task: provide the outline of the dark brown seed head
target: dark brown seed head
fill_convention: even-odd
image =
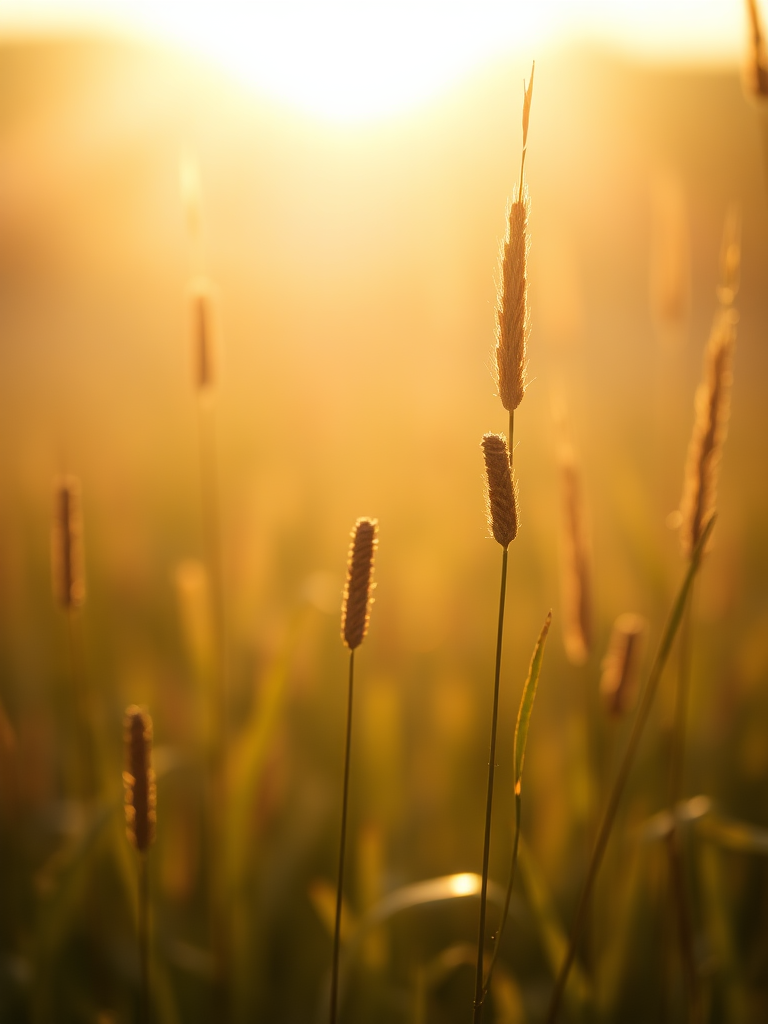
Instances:
[[[631,613],[626,613],[618,617],[614,625],[607,653],[603,663],[600,687],[609,715],[617,718],[631,710],[636,697],[640,654],[646,623],[642,617]]]
[[[152,766],[152,722],[150,716],[138,706],[132,705],[125,712],[124,723],[126,770],[123,776],[125,787],[126,832],[131,842],[139,852],[145,852],[154,840],[156,817],[156,796],[155,775]]]
[[[508,234],[503,248],[500,292],[497,302],[497,337],[495,353],[496,382],[499,396],[505,409],[512,413],[522,401],[526,385],[527,340],[530,328],[528,302],[527,260],[529,246],[527,225],[529,204],[526,188],[510,206]]]
[[[57,481],[54,486],[54,503],[51,541],[52,571],[52,582],[54,597],[65,608],[78,608],[85,600],[85,583],[82,542],[82,522],[79,480],[72,476],[66,476]]]
[[[503,434],[486,433],[481,442],[485,463],[487,487],[487,516],[490,529],[495,540],[505,548],[516,538],[518,527],[518,513],[517,500],[511,474],[509,454],[506,438]]]
[[[341,627],[341,635],[346,646],[352,650],[360,646],[367,633],[374,586],[372,578],[374,556],[377,545],[377,519],[361,518],[355,523],[349,553],[346,584],[343,597]]]
[[[731,308],[719,310],[705,353],[704,377],[697,391],[695,403],[696,415],[687,457],[683,494],[680,507],[681,521],[681,541],[684,553],[690,557],[716,507],[717,474],[728,423],[732,377],[732,362],[736,331],[736,314]]]

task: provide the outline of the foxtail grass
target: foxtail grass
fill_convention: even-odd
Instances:
[[[54,598],[66,617],[69,660],[73,697],[71,703],[74,713],[73,733],[77,755],[71,760],[74,767],[73,785],[79,796],[92,796],[97,786],[98,760],[97,753],[98,739],[91,694],[88,689],[83,648],[78,619],[86,598],[81,487],[79,478],[66,474],[54,482],[51,551],[52,590]]]
[[[647,627],[645,619],[635,613],[624,613],[617,618],[613,627],[606,656],[603,661],[600,690],[608,715],[615,720],[621,718],[631,710],[635,703],[642,641]]]
[[[680,506],[681,528],[680,538],[684,555],[690,559],[701,537],[704,525],[715,513],[718,472],[728,425],[737,316],[733,306],[739,287],[740,263],[740,230],[738,209],[731,209],[726,219],[721,250],[718,296],[720,303],[705,352],[703,378],[695,397],[695,419],[686,461],[683,490]],[[691,1022],[701,1021],[703,1012],[702,997],[695,954],[692,919],[679,828],[673,827],[668,836],[667,845],[682,964]],[[684,792],[688,708],[690,701],[692,645],[692,611],[694,592],[693,586],[684,610],[678,655],[678,672],[670,755],[669,805],[673,812]]]
[[[523,136],[520,175],[520,180],[509,208],[507,233],[503,246],[501,261],[500,287],[497,303],[497,329],[495,353],[495,374],[499,398],[509,415],[509,455],[513,458],[514,426],[514,413],[522,401],[526,388],[527,358],[527,345],[530,332],[530,318],[528,300],[528,263],[529,241],[528,228],[529,200],[524,181],[524,168],[526,156],[535,62],[528,85],[524,90],[522,122]]]
[[[146,1024],[150,1018],[149,896],[147,859],[149,849],[155,838],[156,812],[156,794],[155,775],[152,763],[152,721],[147,712],[133,705],[126,709],[124,720],[126,769],[124,773],[125,795],[126,833],[138,856],[139,895],[138,910],[138,938],[140,973],[140,1008],[139,1019]]]
[[[342,639],[349,652],[347,712],[341,822],[330,992],[330,1024],[336,1024],[338,1010],[340,949],[349,786],[354,685],[354,653],[364,640],[368,630],[374,585],[372,581],[374,558],[378,541],[377,534],[378,528],[377,519],[361,518],[355,523],[348,558],[347,575],[342,605],[341,626]]]
[[[499,697],[509,545],[517,535],[518,525],[517,499],[512,480],[509,451],[505,435],[488,433],[482,439],[487,484],[487,512],[489,528],[493,537],[502,548],[502,561],[495,662],[492,715],[484,834],[477,958],[473,1019],[476,1024],[481,1020],[484,994],[484,958],[488,880],[495,768]]]
[[[686,573],[671,610],[636,713],[631,733],[605,808],[578,905],[568,947],[557,977],[546,1016],[546,1024],[553,1024],[557,1019],[571,968],[575,959],[585,926],[595,884],[621,801],[634,761],[661,679],[682,620],[686,603],[701,562],[702,555],[715,523],[714,515],[705,525],[700,538],[694,550]]]

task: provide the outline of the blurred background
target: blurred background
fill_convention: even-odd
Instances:
[[[424,879],[480,870],[499,560],[485,524],[480,436],[507,427],[492,376],[499,247],[520,163],[522,84],[537,59],[525,178],[531,195],[529,386],[514,429],[522,527],[511,551],[491,877],[505,884],[512,844],[512,732],[532,647],[549,608],[554,618],[529,739],[523,833],[528,853],[486,1018],[506,1022],[543,1020],[560,938],[572,919],[595,819],[628,722],[610,724],[598,701],[600,667],[614,618],[629,610],[649,620],[645,672],[685,566],[674,524],[703,353],[717,305],[723,223],[735,203],[742,214],[742,264],[732,412],[719,486],[719,526],[696,593],[686,798],[704,794],[722,826],[686,835],[697,953],[710,1021],[762,1021],[768,1007],[768,618],[767,337],[766,103],[744,86],[750,34],[746,5],[730,2],[455,5],[22,3],[0,11],[0,1016],[3,1021],[132,1021],[138,983],[131,854],[121,822],[122,709],[146,704],[155,722],[159,838],[151,853],[154,1013],[158,1022],[217,1020],[207,902],[211,869],[200,694],[210,645],[198,435],[200,402],[215,431],[228,660],[229,748],[238,799],[231,881],[231,1019],[298,1022],[324,1019],[340,807],[346,668],[338,621],[350,527],[361,514],[380,518],[371,632],[359,654],[347,895],[351,927],[391,892]],[[667,673],[601,881],[584,969],[592,985],[585,1020],[681,1020],[682,993],[663,848],[646,821],[665,807],[674,671]],[[351,946],[342,1020],[452,1022],[470,1017],[477,900],[414,903]],[[67,616],[50,597],[52,481],[67,472],[81,480],[87,601],[77,613],[75,672],[86,678],[104,785],[88,794],[72,782],[79,741]],[[595,623],[587,664],[572,666],[562,643],[562,497],[557,456],[563,413],[582,477]],[[195,385],[188,281],[204,272],[216,286],[216,389],[202,400]]]

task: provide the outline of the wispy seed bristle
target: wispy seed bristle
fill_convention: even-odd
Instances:
[[[499,396],[505,409],[512,413],[520,404],[524,395],[526,384],[527,341],[530,328],[528,302],[527,264],[529,245],[527,225],[529,208],[527,188],[521,185],[522,191],[511,205],[509,213],[508,230],[502,253],[501,286],[497,304],[497,337],[495,353],[496,382]]]
[[[583,664],[588,658],[592,642],[592,613],[590,564],[580,475],[571,448],[565,447],[561,453],[560,461],[563,496],[564,527],[563,532],[563,617],[564,641],[567,655],[573,664]]]
[[[637,693],[638,672],[642,641],[646,628],[646,622],[641,616],[631,613],[626,613],[618,617],[615,621],[603,666],[600,687],[608,712],[613,717],[620,717],[631,709]]]
[[[156,819],[156,794],[155,775],[152,765],[152,721],[148,713],[133,704],[125,711],[124,724],[126,769],[123,775],[125,790],[126,832],[131,842],[139,852],[145,852],[154,840]]]
[[[374,586],[372,579],[374,557],[377,544],[377,520],[368,518],[359,518],[354,526],[349,553],[347,575],[342,606],[341,635],[346,646],[352,650],[360,646],[367,633]]]
[[[681,541],[684,552],[689,558],[701,536],[705,524],[715,511],[717,476],[729,415],[732,378],[732,362],[736,333],[736,318],[734,310],[726,308],[718,312],[706,350],[703,379],[697,390],[695,401],[696,416],[688,451],[680,510],[681,516]]]
[[[487,515],[489,527],[495,540],[506,549],[517,534],[518,526],[518,513],[517,500],[511,474],[508,447],[506,437],[502,434],[487,433],[483,438],[481,444],[484,456],[487,482]]]
[[[54,597],[64,608],[78,608],[85,600],[85,582],[82,541],[82,523],[80,482],[74,476],[65,476],[54,484],[54,503],[51,542],[52,570],[52,582]]]

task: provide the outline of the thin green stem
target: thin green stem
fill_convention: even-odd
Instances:
[[[477,962],[473,1022],[479,1024],[482,1016],[484,964],[484,953],[487,895],[493,794],[495,771],[496,743],[500,678],[508,557],[508,548],[503,549],[497,637],[492,720],[484,839]]]
[[[510,873],[501,921],[496,937],[492,958],[488,969],[483,991],[483,998],[488,995],[493,971],[500,952],[501,943],[508,917],[515,876],[518,857],[519,842],[521,829],[521,812],[522,802],[520,793],[515,793],[515,825]]]
[[[140,970],[140,1000],[139,1021],[143,1024],[149,1024],[150,1018],[149,944],[149,898],[148,859],[147,852],[139,853],[139,865],[138,869],[139,883],[138,928],[138,939]]]
[[[345,755],[342,809],[338,875],[333,950],[330,1002],[330,1024],[337,1024],[339,968],[344,871],[350,766],[354,676],[354,650],[350,650],[349,666],[348,698]]]
[[[509,430],[508,443],[510,466],[511,469],[513,465],[514,430],[514,410],[509,411]]]
[[[568,978],[582,935],[590,904],[592,892],[612,829],[624,789],[667,661],[682,618],[690,590],[701,559],[701,555],[715,522],[714,515],[707,524],[693,554],[687,573],[669,617],[638,709],[628,743],[616,777],[598,834],[577,910],[567,952],[556,981],[546,1018],[546,1024],[555,1024]]]

